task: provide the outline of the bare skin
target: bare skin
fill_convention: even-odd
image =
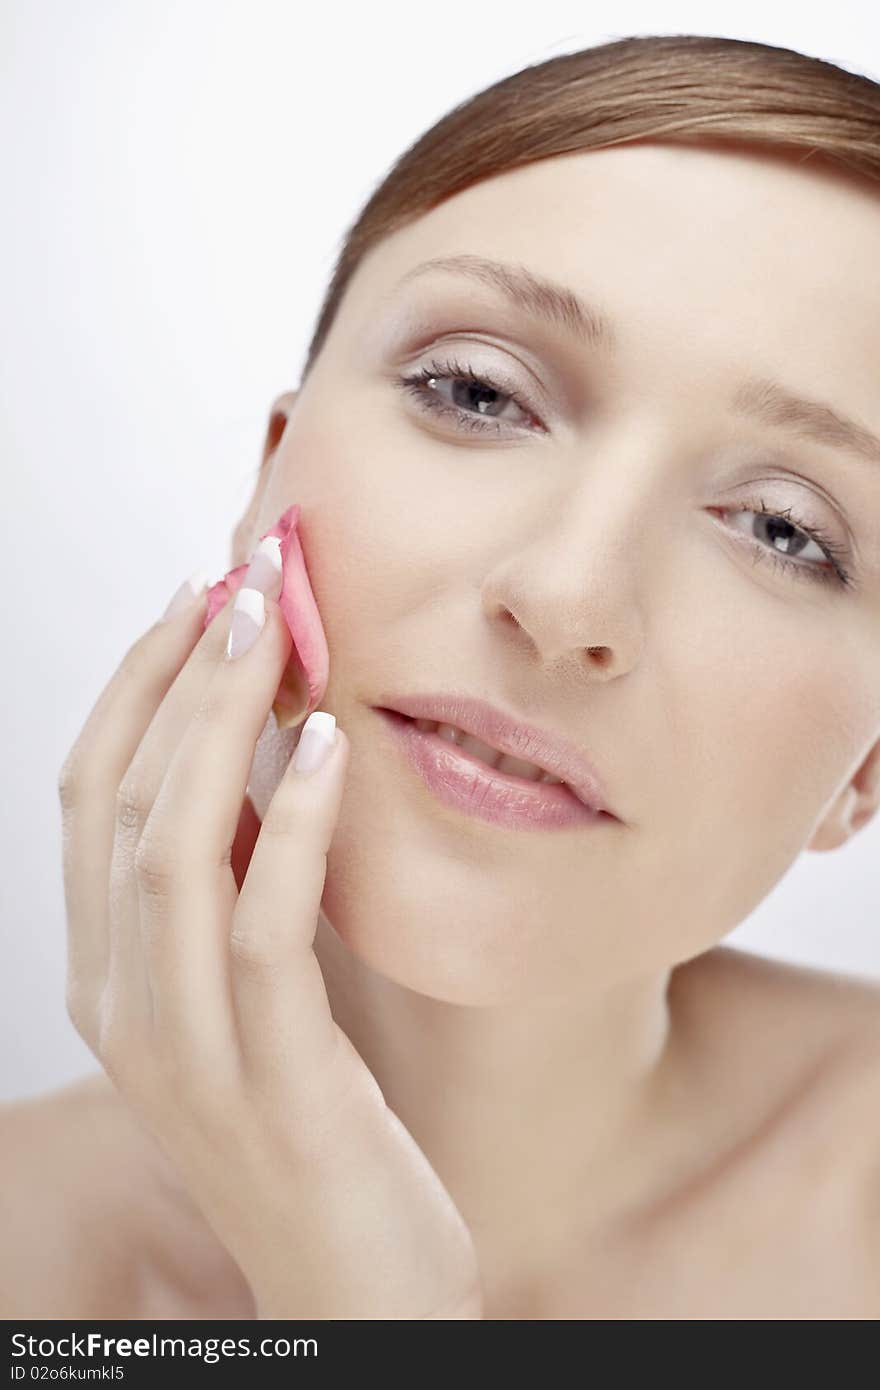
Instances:
[[[555,1290],[506,1285],[485,1304],[487,1319],[772,1318],[875,1318],[880,1310],[880,1233],[877,1222],[878,1086],[880,1055],[876,1028],[880,991],[868,981],[773,962],[721,946],[679,968],[674,977],[675,1011],[705,1058],[707,1081],[727,1098],[725,1125],[719,1127],[717,1106],[692,1113],[687,1158],[671,1186],[666,1175],[630,1209],[613,1212],[584,1239],[578,1268],[560,1271]],[[6,1318],[253,1319],[256,1311],[247,1284],[103,1072],[0,1110],[4,1244],[0,1276],[0,1304]]]
[[[875,462],[841,443],[840,415],[877,432],[877,189],[809,165],[738,152],[639,146],[537,163],[466,190],[384,240],[359,266],[310,378],[274,405],[255,493],[234,537],[236,565],[294,500],[302,505],[302,540],[332,659],[324,705],[351,741],[351,764],[331,847],[314,949],[334,1018],[378,1082],[389,1107],[428,1158],[474,1237],[487,1318],[877,1316],[877,988],[743,958],[717,944],[764,899],[802,851],[835,849],[875,816],[880,794],[880,545]],[[59,1301],[111,1292],[127,1309],[178,1296],[184,1273],[204,1258],[211,1306],[248,1306],[239,1279],[194,1214],[183,1246],[173,1174],[157,1174],[146,1140],[134,1144],[101,1078],[85,1088],[7,1114],[21,1155],[6,1192],[29,1192],[34,1214],[54,1182],[73,1253],[58,1261]],[[508,832],[442,806],[391,747],[376,709],[390,694],[457,688],[579,741],[597,764],[619,823],[583,833]],[[429,258],[462,255],[489,258],[559,280],[611,317],[617,348],[575,342],[456,272],[399,282]],[[730,398],[747,373],[777,378],[838,411],[819,441],[733,411]],[[417,403],[394,380],[430,363],[437,396],[451,402],[449,356],[508,385],[479,392],[503,429],[481,434]],[[45,1184],[37,1184],[29,1113],[59,1141],[88,1101],[104,1109],[116,1162],[105,1161],[88,1128],[84,1167],[62,1148]],[[258,818],[266,818],[296,739],[268,722],[256,746],[249,787]],[[76,1252],[99,1264],[82,1226],[105,1205],[119,1221],[119,1248],[101,1222],[100,1260],[119,1277],[90,1292],[76,1280]],[[12,1271],[8,1300],[48,1310],[46,1258],[25,1230],[16,1247],[41,1263],[29,1293]],[[789,512],[829,537],[856,583],[845,587],[820,544],[783,520]],[[141,1211],[119,1175],[131,1172],[156,1205]],[[792,553],[800,577],[770,562]],[[762,502],[777,526],[757,526]]]

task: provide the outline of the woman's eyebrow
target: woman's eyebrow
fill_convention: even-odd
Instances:
[[[783,428],[795,434],[835,449],[841,449],[869,462],[880,463],[880,439],[864,426],[827,404],[797,395],[776,380],[757,377],[751,377],[741,383],[731,400],[730,407],[733,413],[744,415],[768,425]]]
[[[563,329],[578,342],[613,353],[616,347],[616,336],[609,318],[597,308],[590,305],[571,289],[541,276],[522,265],[497,261],[470,254],[460,254],[454,256],[433,258],[410,269],[395,285],[394,292],[425,274],[443,271],[471,278],[500,293],[519,309]]]
[[[442,272],[468,277],[500,294],[519,310],[562,329],[575,341],[614,355],[619,344],[611,318],[568,287],[543,276],[521,264],[498,261],[471,254],[432,258],[409,269],[393,288],[393,293],[423,275]],[[867,428],[827,404],[800,396],[776,380],[753,375],[740,383],[729,402],[730,411],[836,449],[843,449],[862,459],[880,464],[880,439]]]

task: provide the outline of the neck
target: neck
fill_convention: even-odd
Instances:
[[[482,1269],[558,1268],[583,1249],[584,1242],[657,1190],[681,1157],[687,1105],[670,971],[628,980],[612,987],[480,1008],[447,1003],[407,989],[373,970],[350,952],[321,912],[315,944],[333,1014],[375,1076],[388,1103],[420,1145],[451,1194],[474,1236]]]

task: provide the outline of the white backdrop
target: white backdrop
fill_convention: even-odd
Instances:
[[[527,63],[634,33],[713,33],[792,47],[880,79],[880,36],[875,5],[843,3],[809,9],[751,3],[548,3],[519,7],[487,2],[313,7],[253,0],[3,0],[0,4],[0,277],[0,428],[6,500],[3,762],[2,984],[0,988],[0,1099],[38,1092],[95,1069],[97,1064],[68,1021],[64,1004],[65,934],[57,773],[89,710],[128,646],[159,615],[175,587],[198,566],[216,580],[228,567],[230,534],[250,492],[272,399],[295,384],[342,232],[400,151],[458,101]],[[776,889],[726,942],[784,959],[872,976],[880,974],[880,825],[875,821],[837,853],[802,855]]]

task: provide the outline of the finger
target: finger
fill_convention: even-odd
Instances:
[[[136,874],[140,892],[140,917],[146,964],[151,985],[157,1034],[184,1068],[188,1057],[205,1078],[240,1061],[229,978],[229,937],[237,891],[230,856],[257,743],[267,721],[293,642],[277,601],[243,585],[236,597],[235,617],[241,611],[239,595],[253,595],[265,615],[264,627],[252,649],[238,660],[221,659],[170,760],[136,853]]]
[[[213,678],[223,652],[234,596],[230,598],[196,643],[159,706],[130,761],[118,789],[116,821],[110,872],[110,957],[108,967],[107,1005],[120,1020],[120,1027],[147,1027],[151,1034],[156,1020],[149,971],[142,939],[141,896],[156,890],[161,900],[164,887],[160,876],[149,876],[137,871],[138,852],[145,828],[178,745]],[[206,999],[217,986],[217,979],[205,977],[200,984]]]
[[[232,850],[232,866],[236,884],[240,891],[260,828],[260,822],[249,795],[246,795],[241,811]]]
[[[332,1016],[322,974],[313,947],[326,872],[327,856],[338,818],[350,753],[349,741],[330,714],[318,710],[307,720],[300,739],[303,745],[323,729],[335,740],[319,768],[302,774],[293,758],[275,792],[262,823],[235,910],[230,945],[232,987],[244,1071],[261,1086],[282,1079],[284,1094],[303,1108],[333,1104],[327,1090],[340,1035]]]
[[[109,908],[108,885],[114,835],[117,789],[139,742],[204,625],[206,599],[204,591],[188,610],[168,623],[157,622],[132,645],[97,700],[67,756],[57,780],[62,822],[63,877],[66,908],[68,1003],[75,1022],[90,1045],[97,1050],[97,1006],[106,982],[109,958]]]

